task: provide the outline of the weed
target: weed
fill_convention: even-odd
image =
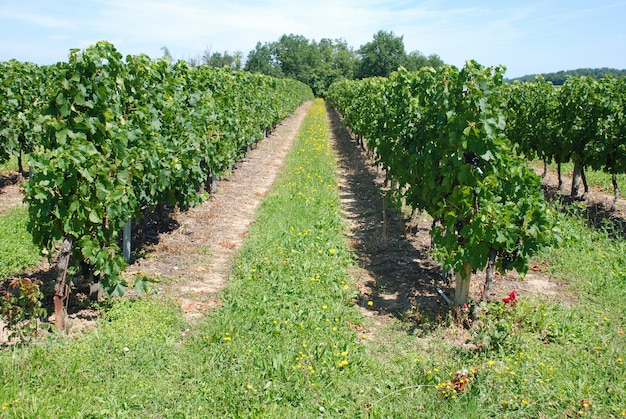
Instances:
[[[9,339],[17,339],[22,343],[27,342],[37,335],[39,326],[39,319],[46,315],[46,310],[42,306],[41,302],[43,295],[40,289],[42,282],[39,280],[27,278],[16,278],[9,281],[7,289],[0,289],[0,314],[7,319],[7,324],[5,327],[10,330]]]

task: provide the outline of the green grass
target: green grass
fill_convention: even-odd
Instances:
[[[538,257],[549,263],[551,275],[568,285],[562,296],[552,300],[522,297],[515,307],[493,302],[471,331],[460,329],[450,318],[425,328],[409,321],[387,320],[372,325],[352,306],[356,292],[345,269],[353,262],[347,248],[336,184],[333,156],[328,147],[324,106],[319,100],[311,109],[275,188],[262,205],[234,269],[229,287],[220,295],[224,304],[207,315],[199,325],[186,324],[175,306],[161,299],[116,302],[97,330],[71,341],[57,338],[28,347],[6,349],[0,352],[0,404],[2,417],[289,417],[454,418],[512,417],[626,417],[625,319],[626,283],[626,246],[623,240],[612,240],[610,232],[588,230],[584,219],[563,216],[562,228],[572,236],[560,249],[551,249]],[[472,380],[464,391],[444,391],[455,371],[467,369]],[[373,330],[364,334],[360,325]]]
[[[8,160],[8,161],[0,163],[0,174],[1,176],[4,172],[13,171],[17,171],[18,167],[17,161],[17,157],[13,156]]]
[[[28,231],[26,227],[28,216],[26,208],[15,208],[7,213],[0,215],[0,281],[7,277],[21,272],[25,269],[33,266],[37,264],[41,258],[38,248],[33,244],[31,235]]]
[[[96,333],[89,333],[75,340],[52,339],[27,349],[16,348],[5,350],[0,359],[2,386],[0,390],[3,414],[7,417],[110,417],[131,416],[139,417],[147,412],[167,411],[175,408],[176,400],[168,397],[172,386],[176,387],[185,378],[176,361],[180,358],[183,324],[179,313],[171,306],[152,300],[117,302],[108,313]]]

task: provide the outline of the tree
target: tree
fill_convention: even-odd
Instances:
[[[356,53],[347,43],[344,39],[336,39],[333,44],[334,52],[334,56],[332,68],[341,78],[353,79],[355,74],[357,59]]]
[[[235,51],[232,57],[233,58],[232,67],[236,70],[241,70],[243,67],[243,53],[240,51]]]
[[[283,73],[286,77],[293,78],[312,86],[314,81],[314,69],[319,63],[319,51],[314,41],[311,44],[304,36],[291,34],[281,36],[276,46],[277,56]]]
[[[396,70],[406,62],[406,53],[402,36],[396,37],[392,31],[388,32],[381,30],[375,34],[372,41],[361,46],[358,52],[360,58],[360,62],[357,69],[357,78],[364,78],[376,76],[388,77],[392,72]]]
[[[428,58],[419,51],[413,51],[407,55],[404,67],[410,71],[416,71],[423,67],[431,66]]]
[[[430,54],[428,57],[429,66],[433,67],[433,68],[437,69],[444,66],[445,64],[444,62],[439,55],[435,54]]]
[[[308,39],[301,35],[282,35],[278,41],[263,44],[259,42],[248,55],[244,70],[280,77],[293,78],[310,86],[317,97],[325,97],[330,85],[336,81],[344,79],[363,78],[379,75],[387,75],[402,66],[410,70],[417,70],[428,65],[436,69],[444,65],[439,55],[433,54],[427,57],[418,51],[406,54],[402,37],[397,37],[391,32],[379,31],[374,37],[373,41],[364,45],[356,52],[344,39],[323,38],[318,42]]]
[[[237,51],[233,54],[231,54],[227,51],[222,52],[224,53],[216,52],[212,53],[210,49],[206,49],[203,55],[203,60],[204,64],[213,67],[221,68],[222,67],[230,67],[236,70],[242,69],[242,65],[243,55],[240,51]]]
[[[348,46],[346,41],[342,39],[332,40],[324,37],[317,45],[319,57],[319,63],[313,68],[314,80],[313,90],[317,96],[325,97],[329,86],[334,82],[346,78],[351,80],[354,76],[354,72],[356,61],[356,55],[352,49]]]
[[[286,77],[295,79],[309,85],[313,89],[315,96],[324,96],[330,84],[343,78],[353,78],[357,61],[356,54],[343,39],[323,39],[319,42],[311,41],[300,35],[282,35],[279,40],[275,42],[262,44],[259,42],[249,54],[246,61],[245,70],[280,77]]]
[[[258,73],[269,75],[276,77],[284,77],[278,58],[276,50],[276,43],[268,43],[262,44],[258,42],[255,47],[248,55],[244,69],[249,72]]]

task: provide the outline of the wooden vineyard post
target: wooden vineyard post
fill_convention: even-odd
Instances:
[[[485,301],[488,299],[488,295],[490,290],[491,282],[492,284],[495,274],[495,265],[497,253],[495,249],[491,248],[489,253],[487,266],[486,271],[485,283],[481,297],[481,301]]]
[[[472,270],[471,265],[467,262],[463,262],[462,270],[459,272],[455,272],[456,285],[455,292],[455,304],[458,306],[462,306],[468,303],[469,299],[469,289],[471,280]]]
[[[209,172],[209,176],[211,184],[210,185],[210,194],[215,194],[217,191],[217,178],[215,173],[213,169],[210,169]]]
[[[53,299],[55,315],[55,327],[57,332],[64,331],[66,327],[66,313],[64,303],[68,297],[69,293],[69,288],[66,283],[67,270],[70,262],[72,251],[73,240],[71,236],[67,236],[63,242],[57,263],[57,278],[54,290],[55,292]]]

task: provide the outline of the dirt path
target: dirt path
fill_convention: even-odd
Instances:
[[[20,205],[23,205],[23,200],[24,196],[23,189],[21,185],[21,177],[15,172],[9,172],[0,174],[0,215],[1,215]]]
[[[179,227],[171,232],[160,236],[159,242],[145,257],[134,262],[126,271],[127,275],[146,275],[160,278],[159,290],[178,301],[189,318],[200,317],[208,307],[222,304],[215,296],[224,286],[231,271],[232,260],[247,233],[249,225],[253,222],[254,212],[272,185],[294,140],[302,122],[312,102],[308,102],[299,107],[294,114],[285,119],[272,133],[235,166],[230,177],[217,182],[217,193],[203,204],[188,211],[175,213],[174,220]]]

